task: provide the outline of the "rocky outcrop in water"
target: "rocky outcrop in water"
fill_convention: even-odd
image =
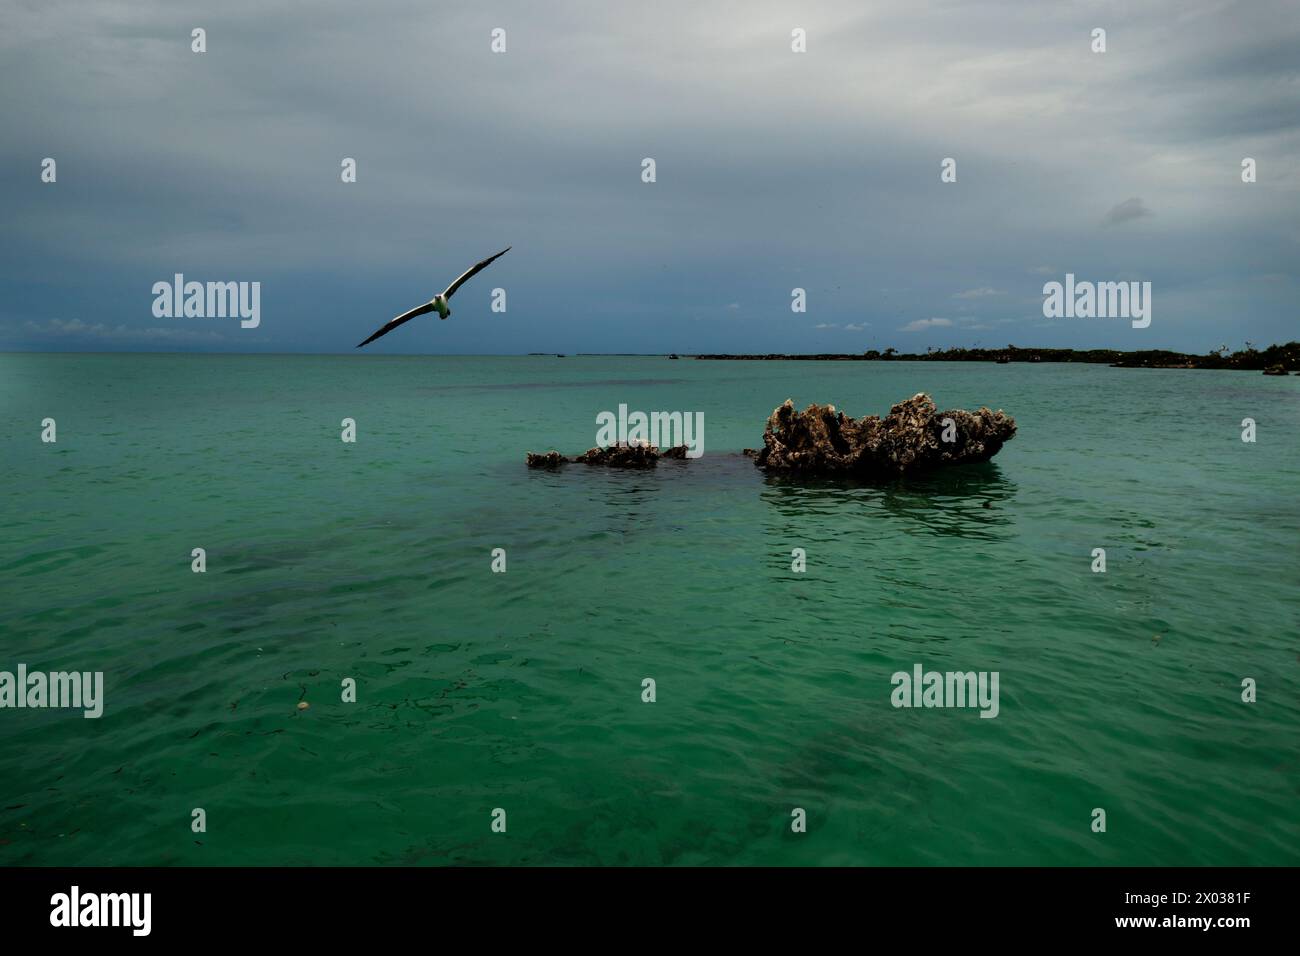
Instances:
[[[1289,374],[1287,370],[1282,365],[1278,364],[1267,367],[1263,371],[1263,375],[1270,376],[1285,376]]]
[[[867,416],[854,420],[831,406],[813,404],[800,413],[789,399],[773,411],[763,435],[764,446],[755,457],[755,465],[768,471],[805,475],[835,475],[866,478],[893,477],[949,465],[985,461],[997,453],[1016,433],[1015,419],[984,407],[974,412],[962,410],[937,411],[934,402],[922,392],[892,407],[887,417]]]
[[[576,457],[565,457],[555,450],[544,453],[527,453],[526,461],[529,468],[557,468],[566,463],[577,463],[615,468],[633,469],[654,468],[660,459],[685,459],[687,451],[685,444],[660,451],[656,446],[645,444],[616,444],[604,448],[595,447]]]
[[[568,461],[565,457],[555,450],[544,453],[526,453],[526,463],[529,468],[556,468]]]

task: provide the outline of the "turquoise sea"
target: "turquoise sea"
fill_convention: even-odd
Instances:
[[[106,703],[98,721],[67,710],[0,709],[0,865],[272,864],[1295,865],[1300,855],[1300,376],[1060,365],[671,361],[662,357],[376,357],[1,354],[0,669],[103,671]],[[760,445],[765,417],[786,397],[874,415],[922,390],[944,407],[1001,407],[1018,420],[1019,434],[992,462],[880,487],[766,478],[739,451]],[[631,474],[572,466],[554,474],[526,470],[525,451],[581,452],[595,443],[597,414],[619,407],[704,413],[704,458]],[[999,672],[1000,712],[892,707],[892,673],[924,669]],[[191,550],[206,548],[207,573],[191,572]],[[356,420],[357,442],[341,442],[341,419]],[[806,549],[807,572],[791,571],[791,549]],[[492,549],[506,549],[507,573],[492,573]],[[41,442],[42,419],[56,419],[57,442]],[[1257,442],[1241,441],[1243,418],[1257,421]],[[1107,573],[1091,572],[1096,547],[1106,548]],[[806,810],[807,832],[791,832],[793,809]],[[357,702],[341,701],[343,679],[356,680]],[[1255,680],[1258,700],[1242,702],[1242,679]],[[1092,832],[1094,807],[1106,810],[1106,832]],[[206,811],[206,832],[191,831],[193,809]],[[506,833],[491,830],[495,808],[506,811]],[[655,680],[656,701],[642,702],[643,679]]]

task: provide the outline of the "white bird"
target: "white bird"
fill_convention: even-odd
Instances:
[[[434,311],[438,312],[440,319],[445,320],[451,313],[447,302],[457,290],[467,281],[495,260],[509,251],[511,246],[506,249],[474,265],[451,283],[446,290],[421,306],[412,309],[394,318],[376,331],[356,347],[362,347],[379,338],[411,319]]]

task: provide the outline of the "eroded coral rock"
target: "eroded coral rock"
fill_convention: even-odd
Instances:
[[[974,412],[962,410],[939,411],[927,394],[920,393],[892,407],[887,417],[865,416],[856,420],[837,411],[833,405],[810,405],[800,413],[789,399],[772,412],[764,433],[764,445],[755,458],[756,465],[767,470],[812,475],[840,475],[871,478],[896,476],[953,464],[986,461],[1016,434],[1015,419],[984,407]]]
[[[555,468],[565,463],[567,459],[557,451],[553,450],[545,453],[527,453],[526,458],[527,466],[531,468]]]
[[[661,451],[655,446],[647,444],[618,444],[605,447],[595,447],[576,457],[568,458],[555,451],[544,453],[527,453],[526,461],[529,468],[555,468],[565,463],[578,463],[616,468],[654,468],[660,458],[683,460],[687,457],[687,446],[679,445]]]
[[[653,446],[637,444],[616,444],[605,447],[594,447],[574,459],[574,462],[618,468],[654,468],[659,456],[658,449]]]

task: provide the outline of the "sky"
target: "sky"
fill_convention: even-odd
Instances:
[[[456,293],[448,321],[419,317],[364,350],[378,354],[829,352],[987,345],[1206,350],[1300,339],[1300,20],[1294,0],[1103,2],[864,0],[635,3],[369,0],[365,3],[8,0],[0,40],[0,277],[0,350],[347,352],[390,318],[429,299],[472,263],[510,245],[512,250]],[[1043,284],[1070,273],[1082,281],[1151,281],[1152,323],[1143,329],[1122,318],[1045,318]],[[179,273],[188,281],[260,282],[259,325],[244,329],[236,317],[155,317],[153,285]],[[941,182],[943,159],[956,160],[956,182]],[[206,30],[206,52],[192,52],[192,29]],[[1256,160],[1256,182],[1242,183],[1244,157]],[[343,158],[356,160],[356,182],[342,182]],[[805,289],[806,312],[791,311],[793,289]],[[1106,52],[1093,52],[1093,29],[1106,30]],[[793,30],[806,31],[806,53],[792,51]],[[43,159],[55,159],[55,182],[42,182]],[[505,289],[505,312],[492,311],[493,289]],[[505,30],[505,53],[491,50],[496,28]],[[643,182],[644,159],[654,159],[655,182]]]

